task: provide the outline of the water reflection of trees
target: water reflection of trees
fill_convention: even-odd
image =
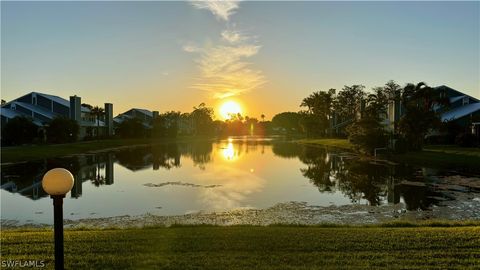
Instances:
[[[402,180],[422,177],[418,175],[415,177],[415,170],[411,167],[404,165],[397,165],[381,164],[366,160],[362,160],[350,154],[318,147],[308,146],[285,142],[280,142],[272,144],[272,150],[275,155],[285,158],[291,158],[296,157],[307,166],[300,169],[302,175],[310,180],[310,182],[318,188],[320,192],[332,192],[339,191],[346,195],[354,203],[359,203],[364,199],[371,205],[381,205],[385,200],[391,203],[396,203],[400,202],[400,196],[403,198],[409,210],[418,209],[428,209],[434,201],[428,198],[435,193],[426,187],[418,186],[411,186],[399,185]]]

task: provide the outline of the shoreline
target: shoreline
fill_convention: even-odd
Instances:
[[[223,211],[201,211],[194,213],[175,215],[157,215],[149,213],[134,216],[126,215],[107,217],[71,219],[64,219],[65,228],[72,229],[99,229],[114,228],[118,229],[179,226],[272,226],[276,225],[283,226],[383,226],[387,224],[419,225],[423,223],[450,224],[460,224],[465,223],[480,226],[480,197],[474,197],[468,200],[458,200],[446,201],[439,205],[434,206],[429,210],[417,210],[409,211],[403,203],[376,206],[362,205],[320,206],[310,205],[305,202],[292,202],[278,203],[271,207],[262,209],[250,208],[242,208]],[[43,229],[52,228],[53,224],[45,224],[32,222],[26,223],[15,220],[1,219],[2,230],[30,229]]]
[[[477,171],[479,170],[480,158],[480,148],[472,148],[460,147],[449,145],[428,145],[421,151],[399,154],[379,155],[379,157],[374,157],[360,154],[358,155],[362,158],[380,161],[386,161],[400,163],[405,163],[413,165],[445,167],[452,167],[456,166],[465,169]],[[312,146],[325,147],[330,147],[353,152],[353,145],[346,139],[303,139],[295,141],[295,142],[300,144]]]

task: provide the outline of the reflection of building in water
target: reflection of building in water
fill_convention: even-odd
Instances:
[[[396,204],[400,202],[400,192],[395,187],[395,179],[393,176],[389,176],[387,180],[387,199],[388,203],[392,204]]]
[[[104,156],[90,156],[49,161],[33,162],[8,166],[3,168],[1,173],[2,181],[0,188],[12,193],[16,193],[34,200],[48,196],[41,186],[41,182],[44,174],[50,169],[57,167],[65,168],[72,172],[74,176],[74,185],[71,191],[71,198],[79,198],[82,194],[82,188],[83,182],[93,180],[100,180],[100,184],[112,185],[114,181],[113,166],[114,158],[112,153]]]

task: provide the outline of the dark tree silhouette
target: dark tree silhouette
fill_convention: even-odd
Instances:
[[[425,82],[421,82],[415,85],[415,84],[408,83],[403,89],[401,96],[401,102],[405,109],[405,113],[400,120],[399,125],[399,133],[404,136],[410,146],[410,150],[421,150],[423,146],[425,136],[431,129],[440,127],[441,122],[437,113],[433,110],[433,106],[437,104],[441,104],[445,105],[449,102],[447,97],[442,95],[442,93],[430,87]]]
[[[79,127],[78,123],[74,120],[67,118],[63,117],[59,117],[53,119],[46,128],[47,137],[47,141],[51,143],[63,143],[72,142],[76,141],[79,131]]]
[[[90,113],[95,116],[96,120],[96,137],[99,137],[99,128],[100,120],[104,115],[105,114],[104,109],[98,106],[94,106],[96,107],[91,108]]]
[[[32,143],[37,136],[38,127],[34,124],[30,118],[18,116],[14,118],[9,120],[5,125],[2,131],[2,143],[9,145],[17,145],[29,143]]]

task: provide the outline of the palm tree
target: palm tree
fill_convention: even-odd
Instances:
[[[99,135],[99,123],[100,119],[105,113],[103,108],[96,106],[91,109],[90,113],[96,117],[97,126],[96,131],[96,137],[100,136]]]
[[[401,96],[402,104],[405,110],[405,114],[400,121],[399,126],[400,130],[404,135],[409,143],[410,147],[414,150],[421,150],[423,143],[423,139],[429,130],[437,128],[441,121],[437,112],[434,111],[435,106],[442,105],[448,105],[449,101],[448,98],[439,91],[429,86],[423,82],[416,84],[417,85],[409,83],[404,88]]]

